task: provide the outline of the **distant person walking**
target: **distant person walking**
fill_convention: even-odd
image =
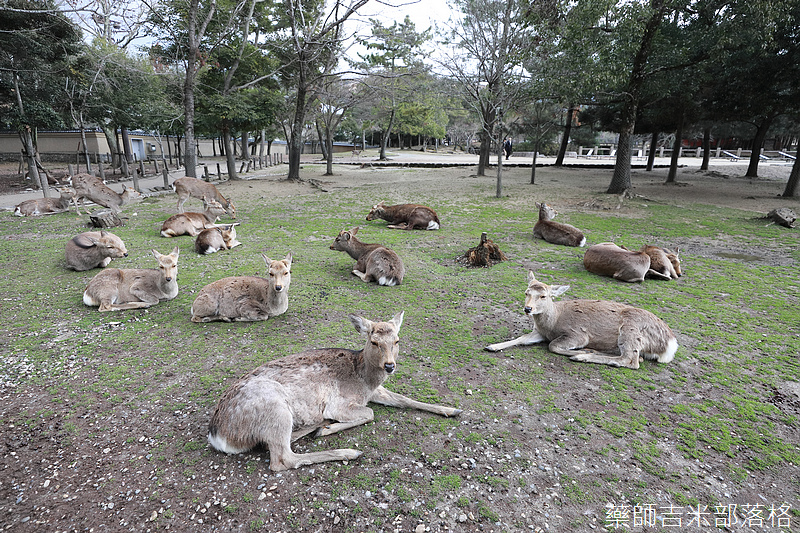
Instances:
[[[505,154],[506,158],[506,160],[508,160],[513,150],[512,146],[512,142],[510,138],[506,138],[503,143],[503,150]]]

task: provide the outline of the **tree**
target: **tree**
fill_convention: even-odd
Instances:
[[[359,40],[371,52],[360,56],[362,61],[355,64],[371,74],[370,85],[380,101],[372,109],[377,115],[374,120],[376,124],[380,124],[381,131],[380,160],[386,160],[386,149],[394,127],[399,105],[413,99],[413,90],[408,77],[422,70],[423,66],[419,58],[422,46],[431,39],[431,29],[417,33],[415,25],[407,15],[402,23],[395,22],[390,26],[386,27],[377,19],[370,19],[372,26],[371,37]]]
[[[285,18],[285,28],[270,44],[272,50],[281,60],[284,66],[281,71],[284,83],[292,90],[294,111],[285,128],[289,151],[289,167],[287,179],[299,181],[300,159],[303,147],[303,134],[306,124],[306,117],[320,92],[322,81],[328,76],[333,75],[342,46],[348,39],[343,27],[346,21],[369,0],[335,0],[327,7],[323,1],[315,1],[308,4],[297,0],[286,0],[282,14]]]
[[[523,59],[530,55],[537,42],[522,10],[522,5],[516,0],[457,0],[456,5],[463,15],[457,22],[451,25],[444,42],[451,47],[443,65],[456,81],[464,99],[481,118],[482,125],[479,135],[481,142],[478,171],[478,175],[484,176],[492,146],[496,151],[498,162],[496,196],[502,196],[502,149],[501,140],[508,131],[506,120],[521,103],[524,73],[522,67]]]
[[[59,90],[67,73],[66,67],[69,58],[78,52],[81,46],[81,35],[77,27],[55,8],[51,0],[9,0],[0,10],[0,101],[7,103],[0,105],[0,121],[17,130],[22,144],[24,158],[34,185],[42,187],[44,197],[49,196],[46,178],[40,180],[38,156],[35,141],[35,130],[40,127],[58,127],[63,123],[64,106],[56,98],[63,93]]]
[[[356,105],[360,99],[360,94],[356,82],[352,80],[346,80],[339,76],[325,78],[318,98],[319,104],[318,115],[324,129],[324,139],[320,139],[325,145],[323,152],[327,162],[325,175],[333,175],[333,142],[335,133],[345,117],[348,111]]]
[[[195,132],[196,84],[202,69],[207,66],[207,59],[216,47],[240,20],[240,15],[247,4],[228,0],[168,0],[154,6],[150,19],[156,29],[163,44],[159,43],[155,46],[163,59],[182,64],[182,94],[184,133],[184,158],[186,176],[196,177],[197,158]],[[218,1],[223,4],[218,7]]]

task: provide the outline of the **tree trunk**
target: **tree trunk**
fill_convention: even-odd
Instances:
[[[387,129],[383,134],[381,138],[381,146],[380,151],[379,160],[384,161],[387,159],[386,154],[387,142],[388,144],[395,117],[395,112],[393,108],[390,114],[390,120]]]
[[[305,110],[307,95],[307,89],[303,80],[298,85],[296,97],[297,99],[294,120],[291,126],[290,137],[288,141],[288,146],[289,152],[288,157],[289,169],[287,179],[292,180],[299,180],[300,160],[303,147],[303,140],[302,136],[305,118]]]
[[[540,138],[537,138],[534,147],[534,152],[532,160],[531,176],[530,180],[530,184],[535,184],[536,168],[537,158],[538,154],[538,150],[540,143]]]
[[[49,185],[46,176],[40,175],[35,156],[35,146],[33,141],[33,137],[30,126],[24,125],[20,135],[23,146],[23,157],[25,159],[31,181],[34,186],[41,189],[44,197],[50,198]]]
[[[760,159],[761,149],[764,143],[768,131],[774,118],[771,116],[764,119],[758,127],[753,141],[751,155],[747,171],[745,177],[755,178],[758,177],[758,166]]]
[[[556,160],[554,166],[558,167],[563,166],[563,163],[567,149],[575,114],[579,111],[571,104],[567,114],[567,119]],[[533,184],[533,177],[531,182]]]
[[[323,130],[320,125],[320,120],[315,121],[315,125],[317,132],[318,137],[320,140],[321,154],[323,160],[328,160],[328,151],[327,134],[322,132]],[[326,132],[328,131],[326,127]]]
[[[654,162],[656,151],[659,134],[658,130],[652,133],[651,139],[646,167],[646,171],[652,171],[654,166]]]
[[[798,195],[798,186],[800,183],[800,156],[800,150],[798,150],[790,175],[789,179],[782,195],[784,197],[794,197]]]
[[[676,179],[678,162],[682,144],[682,136],[685,118],[683,109],[679,118],[674,140],[670,166],[667,178],[664,184],[670,184],[675,183]]]
[[[606,192],[610,194],[619,194],[631,188],[631,172],[632,142],[638,107],[641,95],[641,90],[645,81],[648,57],[651,50],[654,38],[664,16],[666,1],[662,0],[650,0],[651,10],[650,18],[646,22],[638,50],[632,64],[631,73],[626,89],[627,101],[624,105],[622,113],[618,148],[612,180]]]
[[[326,171],[325,176],[332,176],[333,174],[332,165],[333,167],[333,139],[332,133],[329,128],[326,128],[325,143],[327,154],[326,161],[327,159]]]
[[[496,190],[496,198],[502,198],[502,183],[503,161],[503,154],[502,143],[498,142],[497,159],[498,160],[497,167]]]
[[[477,176],[486,176],[486,169],[489,163],[490,147],[489,137],[487,133],[483,131],[481,131],[478,136],[480,141],[479,156]]]
[[[81,119],[80,128],[80,133],[83,152],[85,164],[87,168],[87,173],[92,174],[91,164],[86,137],[86,132],[85,127]]]
[[[236,168],[236,159],[234,154],[233,145],[234,141],[230,132],[230,130],[227,126],[223,126],[223,140],[225,148],[226,165],[227,169],[228,177],[230,180],[234,180],[238,179],[238,174]]]
[[[123,149],[124,154],[126,162],[130,164],[133,161],[131,153],[131,145],[128,133],[127,127],[122,127],[121,130]]]
[[[706,171],[709,169],[710,157],[711,147],[710,149],[711,141],[710,143],[711,133],[711,126],[705,127],[703,132],[702,149],[703,152],[702,157],[703,157],[700,169]]]
[[[112,130],[108,125],[104,125],[102,128],[104,134],[110,150],[111,150],[111,161],[109,162],[112,168],[116,168],[119,164],[118,158],[119,148],[116,137],[116,127]]]
[[[249,156],[250,152],[249,147],[249,131],[242,131],[242,143],[241,160],[249,160]]]

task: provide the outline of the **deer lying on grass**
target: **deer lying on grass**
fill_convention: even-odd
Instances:
[[[359,229],[357,226],[349,230],[342,230],[330,246],[331,250],[343,251],[358,261],[351,272],[365,282],[375,281],[380,285],[394,286],[402,283],[405,272],[403,262],[395,252],[379,244],[370,244],[359,241],[355,236]]]
[[[550,243],[568,246],[581,247],[586,244],[586,240],[582,232],[572,225],[552,221],[558,214],[556,210],[546,203],[539,203],[534,203],[539,210],[539,219],[535,225],[533,231],[534,236],[542,239]]]
[[[162,237],[175,237],[183,235],[196,236],[204,229],[212,227],[222,214],[226,212],[223,206],[217,201],[203,197],[204,209],[203,213],[193,212],[182,213],[171,216],[163,222],[160,233]]]
[[[71,177],[71,182],[76,191],[76,195],[74,199],[76,210],[79,215],[78,201],[87,199],[99,205],[110,209],[115,213],[119,213],[122,207],[135,199],[140,199],[143,194],[122,184],[123,192],[120,194],[116,192],[103,183],[103,181],[96,177],[88,174],[78,174]]]
[[[666,323],[648,311],[616,302],[597,300],[577,300],[554,302],[553,298],[563,294],[570,286],[549,286],[536,280],[533,272],[529,272],[524,311],[533,317],[535,328],[532,332],[512,340],[487,346],[487,351],[499,351],[516,345],[528,345],[549,341],[548,349],[552,352],[569,356],[572,361],[588,362],[637,369],[642,358],[668,363],[672,360],[678,347],[676,338]]]
[[[650,259],[650,268],[646,276],[647,278],[665,279],[664,276],[668,279],[676,279],[682,275],[682,273],[679,256],[679,249],[674,252],[655,246],[649,245],[645,245],[639,251],[648,255]]]
[[[178,195],[177,209],[179,214],[184,212],[183,205],[190,196],[199,199],[212,199],[220,204],[231,218],[235,219],[235,207],[230,198],[225,198],[214,185],[198,178],[186,177],[176,179],[172,184],[173,188]]]
[[[237,239],[237,235],[235,227],[238,223],[233,224],[216,225],[213,227],[204,229],[199,233],[195,242],[195,249],[198,254],[208,254],[215,253],[220,250],[228,250],[241,244]]]
[[[621,281],[630,282],[642,282],[647,277],[656,279],[669,280],[678,277],[671,259],[676,261],[680,270],[680,264],[676,254],[672,254],[672,259],[663,249],[653,246],[645,246],[639,251],[632,251],[610,242],[595,244],[588,248],[584,255],[583,262],[587,270],[596,274],[612,277]],[[655,257],[657,269],[651,268],[653,256]]]
[[[65,250],[66,263],[69,268],[78,271],[86,271],[97,267],[104,268],[115,258],[128,257],[128,252],[123,241],[113,233],[102,230],[98,232],[85,232],[77,235],[67,242]]]
[[[75,189],[68,187],[63,187],[58,189],[61,198],[40,198],[23,201],[15,207],[14,214],[18,216],[34,216],[54,214],[65,212],[69,210],[69,205],[76,195]]]
[[[368,402],[397,407],[418,409],[449,417],[460,415],[461,409],[419,402],[388,390],[382,386],[388,375],[394,372],[399,348],[398,332],[403,318],[402,311],[387,322],[373,322],[352,314],[350,318],[357,331],[367,337],[366,346],[360,351],[337,348],[309,350],[272,361],[245,375],[223,394],[210,421],[208,439],[212,447],[226,453],[242,453],[261,444],[269,446],[271,470],[278,471],[328,461],[357,459],[363,452],[353,449],[338,449],[301,454],[293,453],[291,442],[316,431],[316,436],[330,435],[374,420],[373,410],[366,406]]]
[[[177,274],[177,266],[179,251],[177,245],[169,255],[163,255],[155,250],[151,251],[158,261],[159,269],[125,269],[107,268],[96,275],[89,283],[83,295],[83,303],[88,306],[99,306],[100,312],[145,308],[153,306],[161,301],[174,299],[178,295]]]
[[[268,269],[268,277],[242,276],[224,278],[203,287],[191,307],[192,322],[230,321],[261,321],[285,313],[288,308],[288,288],[291,282],[291,272],[292,254],[290,253],[282,260],[274,261],[262,253]]]
[[[382,201],[374,206],[368,214],[366,220],[382,219],[388,222],[387,228],[411,230],[413,229],[432,230],[436,230],[440,229],[440,223],[437,214],[430,208],[426,206],[415,204],[401,204],[388,206]]]

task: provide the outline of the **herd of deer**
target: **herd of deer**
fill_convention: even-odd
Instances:
[[[381,385],[396,368],[403,311],[387,322],[374,322],[352,314],[349,319],[367,341],[361,351],[337,348],[309,350],[270,361],[242,377],[222,395],[209,423],[208,443],[224,453],[241,453],[263,444],[269,448],[271,469],[275,471],[326,461],[355,459],[362,453],[354,449],[341,449],[301,454],[292,452],[291,443],[307,434],[328,435],[374,420],[368,402],[424,410],[444,416],[457,416],[460,409],[419,402],[390,391]],[[673,359],[679,344],[669,327],[651,312],[616,302],[596,300],[553,301],[570,287],[541,283],[530,271],[523,312],[533,317],[534,331],[519,338],[486,346],[487,351],[500,351],[514,346],[548,342],[550,351],[581,361],[636,369],[644,358],[666,363]],[[106,230],[81,233],[66,243],[66,266],[77,271],[105,268],[89,282],[83,296],[84,304],[108,311],[145,308],[177,296],[178,245],[167,256],[153,250],[159,269],[126,269],[106,268],[112,259],[129,255],[120,238]],[[292,260],[291,252],[282,260],[273,260],[262,253],[269,275],[226,277],[203,287],[191,306],[191,322],[266,320],[287,312]],[[215,224],[224,212],[235,219],[235,206],[210,183],[190,177],[176,179],[173,186],[178,196],[178,213],[162,223],[162,237],[196,236],[195,250],[201,254],[237,247],[235,224]],[[645,246],[638,252],[610,243],[600,243],[588,248],[583,258],[587,271],[629,282],[642,282],[645,278],[674,279],[681,275],[679,255],[654,246]],[[401,285],[406,269],[397,253],[382,245],[363,243],[356,238],[359,227],[339,232],[329,249],[345,252],[357,261],[351,272],[365,282],[391,286]],[[67,211],[70,200],[85,198],[116,211],[140,194],[127,188],[120,195],[92,176],[78,175],[61,192],[61,198],[26,201],[16,207],[15,214],[29,216]],[[437,214],[428,207],[415,204],[388,206],[382,202],[372,207],[365,220],[384,219],[388,228],[434,230],[441,228]],[[550,205],[537,203],[539,218],[532,233],[550,243],[584,247],[586,239],[577,227],[552,221],[557,213]],[[203,200],[203,213],[184,213],[183,205],[190,196]]]

